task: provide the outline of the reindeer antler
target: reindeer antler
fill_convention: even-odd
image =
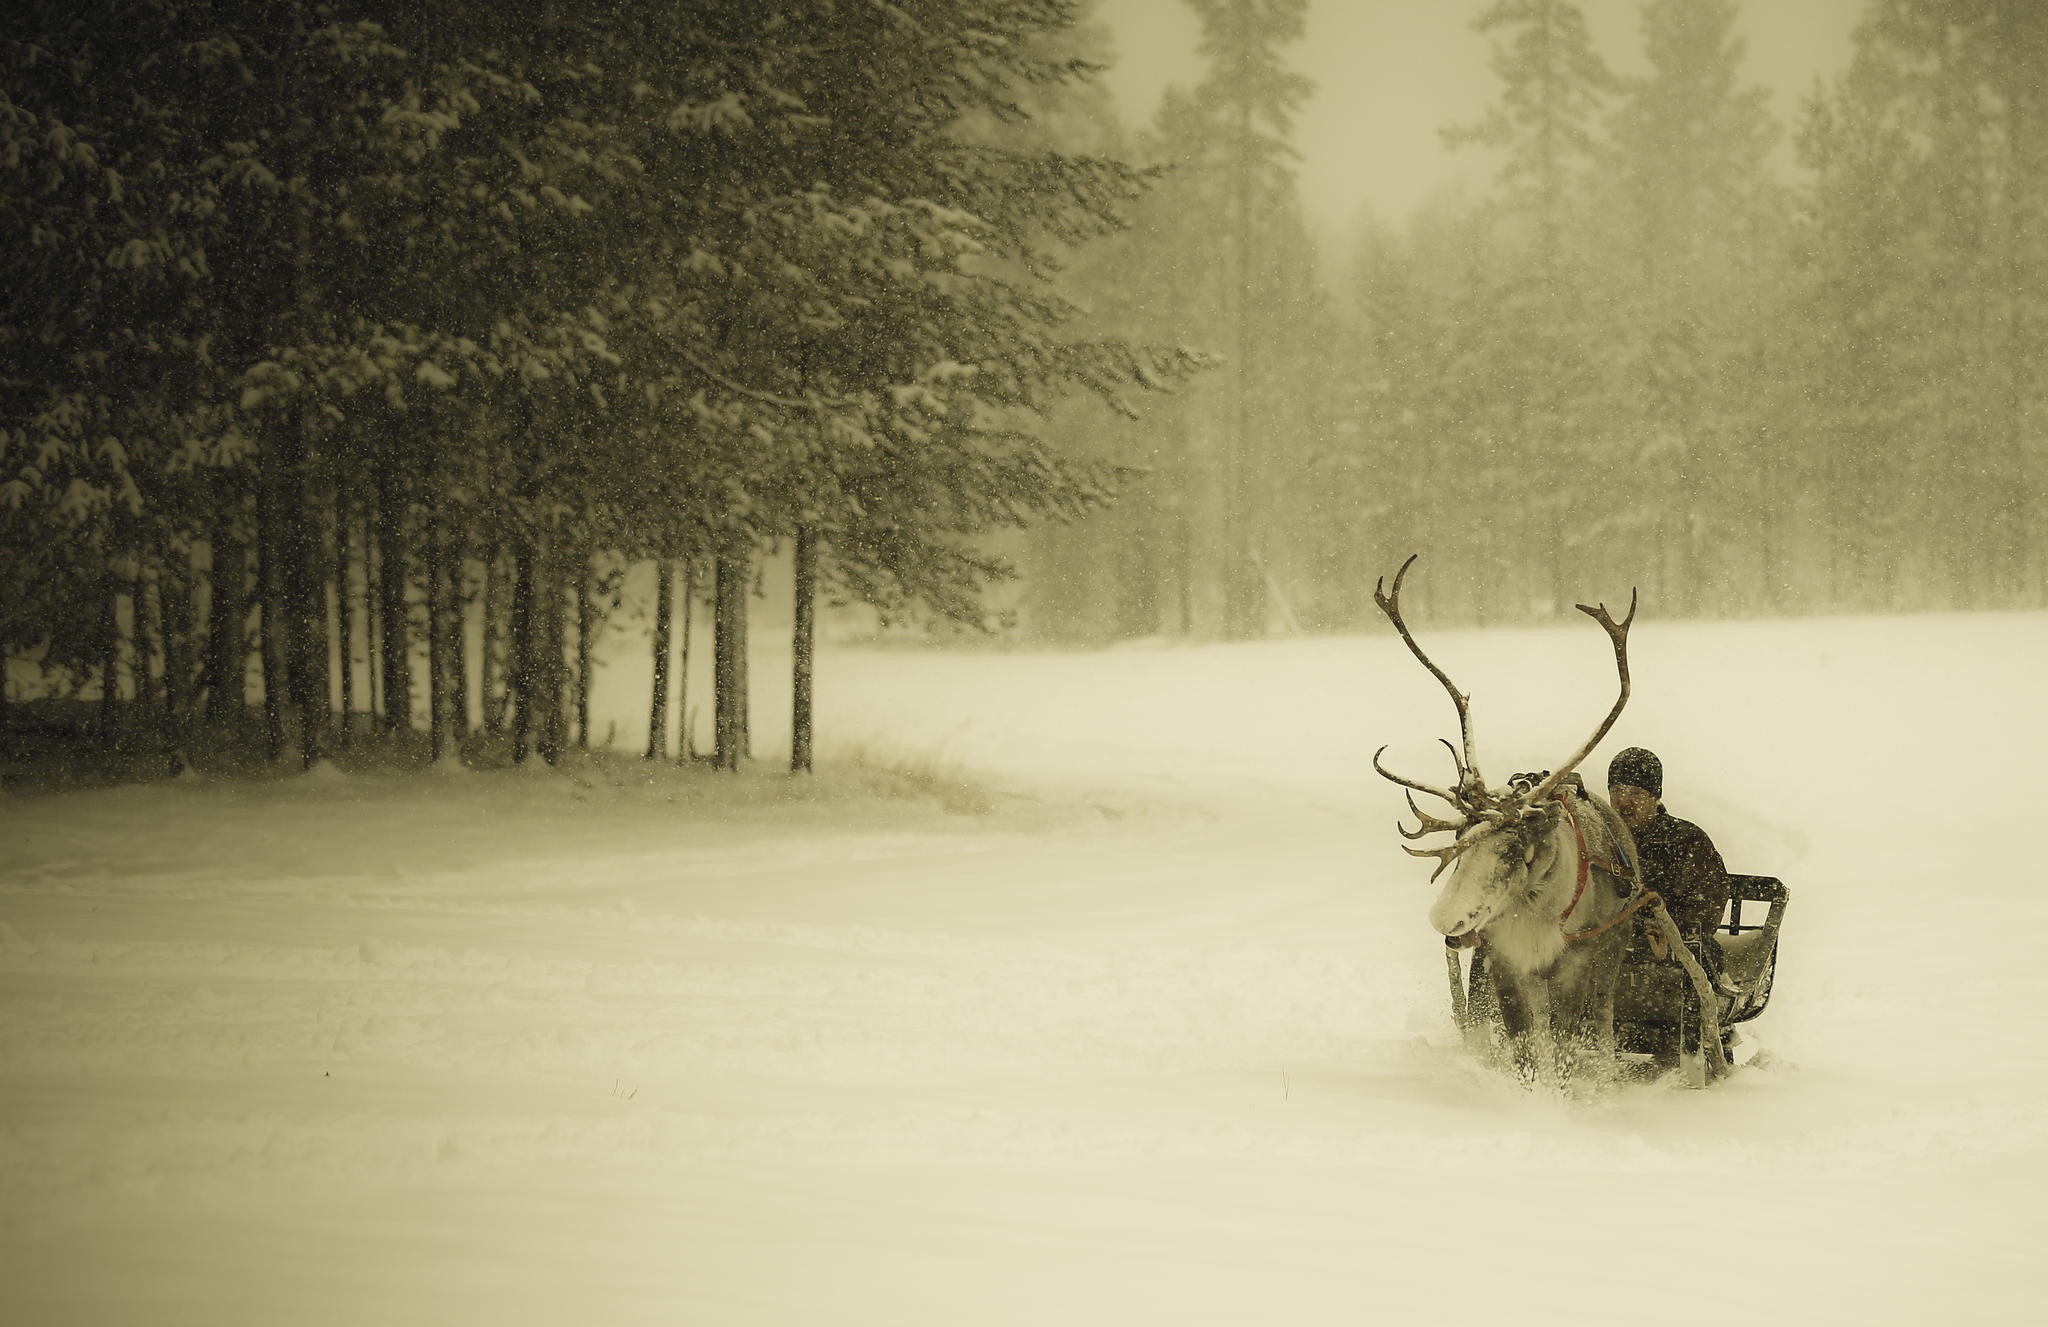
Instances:
[[[1405,838],[1412,840],[1422,838],[1433,832],[1445,831],[1458,832],[1465,827],[1460,823],[1441,819],[1424,813],[1414,802],[1412,793],[1405,794],[1410,810],[1417,818],[1420,827],[1412,832],[1397,821],[1397,830]]]
[[[1438,865],[1429,878],[1432,883],[1469,844],[1465,841],[1461,841],[1433,849],[1420,849],[1402,845],[1403,851],[1415,857],[1433,857],[1438,859]]]
[[[1390,771],[1380,764],[1380,757],[1387,748],[1384,744],[1372,757],[1373,768],[1383,777],[1403,787],[1430,794],[1446,801],[1463,810],[1464,799],[1460,790],[1443,788],[1408,779]],[[1457,754],[1453,751],[1454,761]]]
[[[1458,779],[1455,790],[1445,790],[1395,776],[1379,765],[1376,753],[1373,764],[1376,771],[1397,784],[1443,798],[1471,819],[1483,816],[1495,819],[1478,766],[1468,695],[1459,691],[1445,672],[1423,651],[1401,614],[1399,600],[1403,580],[1419,553],[1410,555],[1397,570],[1390,593],[1385,587],[1384,577],[1375,582],[1374,601],[1390,621],[1412,653],[1439,682],[1452,700],[1457,713],[1463,746],[1463,757],[1445,741],[1457,766]]]
[[[1598,744],[1612,728],[1630,696],[1630,676],[1627,657],[1627,635],[1637,608],[1637,593],[1632,589],[1630,607],[1626,616],[1616,624],[1603,603],[1597,606],[1575,605],[1578,610],[1594,618],[1608,635],[1613,647],[1619,681],[1619,694],[1607,716],[1576,753],[1518,801],[1521,806],[1539,805]]]

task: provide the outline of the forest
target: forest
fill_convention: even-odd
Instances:
[[[1493,165],[1484,188],[1436,196],[1399,223],[1364,215],[1333,248],[1302,215],[1287,140],[1295,115],[1315,91],[1287,72],[1286,52],[1306,31],[1304,3],[1199,3],[1211,72],[1126,142],[1137,161],[1170,168],[1123,233],[1088,253],[1123,331],[1214,349],[1222,362],[1129,430],[1074,423],[1071,447],[1142,465],[1146,480],[1110,513],[1037,540],[1056,620],[1082,639],[1156,632],[1236,639],[1272,632],[1374,630],[1371,586],[1413,550],[1426,550],[1438,616],[1475,625],[1568,617],[1573,601],[1639,588],[1656,616],[1688,618],[2040,606],[2048,589],[2041,514],[2048,485],[2042,366],[2048,323],[2048,10],[2021,0],[1869,0],[1847,70],[1806,97],[1796,124],[1774,120],[1764,90],[1745,81],[1740,7],[1732,0],[1648,0],[1640,6],[1640,74],[1618,76],[1595,49],[1581,7],[1563,0],[1500,0],[1476,6],[1473,39],[1490,45],[1495,94],[1444,136]]]
[[[403,742],[427,759],[545,758],[588,742],[592,642],[622,616],[653,639],[655,756],[674,651],[705,604],[716,683],[711,764],[737,769],[747,748],[747,611],[771,565],[795,603],[796,768],[810,763],[805,704],[819,607],[857,605],[898,630],[1093,645],[1134,638],[1220,641],[1373,628],[1372,582],[1418,548],[1432,564],[1420,615],[1477,625],[1542,621],[1631,583],[1667,618],[2040,607],[2045,594],[2042,347],[2048,335],[2048,13],[2023,0],[1870,0],[1849,68],[1780,124],[1745,76],[1734,0],[1644,0],[1641,75],[1612,73],[1569,0],[1493,0],[1472,25],[1493,53],[1494,95],[1445,136],[1497,165],[1484,189],[1436,197],[1410,219],[1361,218],[1334,250],[1303,215],[1289,133],[1315,88],[1289,66],[1308,0],[1195,0],[1206,72],[1143,125],[1121,124],[1098,74],[1116,52],[1083,0],[722,0],[445,6],[366,1],[22,0],[0,31],[0,645],[9,663],[0,708],[61,698],[101,742],[164,768],[227,747],[306,767],[352,742]]]

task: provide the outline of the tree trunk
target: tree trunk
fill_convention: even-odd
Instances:
[[[449,701],[452,730],[458,742],[470,733],[467,624],[468,615],[467,572],[468,537],[459,529],[450,535],[446,555],[448,583],[446,594],[449,667]]]
[[[2038,71],[2042,40],[2024,40],[2022,6],[2010,2],[1997,8],[1998,83],[2006,106],[2003,118],[2006,177],[2002,234],[2003,337],[1997,353],[2002,369],[1996,427],[2000,453],[2010,483],[2020,494],[2039,495],[2041,477],[2028,431],[2031,388],[2038,380],[2040,358],[2030,315],[2039,300],[2035,273],[2028,270],[2039,263],[2030,222],[2040,215],[2042,163],[2035,150],[2034,133],[2041,110]],[[1997,548],[2005,567],[2001,599],[2007,606],[2026,607],[2039,602],[2038,522],[2024,519],[2023,500],[2009,500],[1993,508],[1999,526]]]
[[[1253,362],[1260,348],[1252,326],[1253,256],[1261,239],[1256,217],[1254,109],[1250,89],[1240,89],[1235,99],[1236,132],[1233,139],[1233,288],[1230,300],[1235,349],[1231,366],[1231,432],[1224,453],[1225,499],[1224,552],[1224,638],[1243,641],[1263,634],[1265,616],[1264,583],[1256,570],[1263,515],[1255,496],[1259,477],[1252,462],[1251,397],[1257,378]],[[1247,23],[1242,38],[1249,49],[1248,19],[1240,18]]]
[[[104,748],[111,751],[117,743],[118,731],[120,627],[118,610],[120,581],[110,565],[102,574],[102,633],[100,671],[102,693],[99,716],[101,741]]]
[[[158,633],[154,623],[153,560],[147,549],[148,536],[138,529],[135,546],[135,564],[131,595],[132,610],[131,627],[135,682],[135,715],[138,732],[145,732],[154,729],[160,708],[155,672]]]
[[[430,510],[425,513],[424,584],[427,625],[430,758],[438,763],[448,750],[448,708],[445,635],[444,587],[445,583],[444,546],[436,514]]]
[[[338,656],[340,703],[336,747],[346,751],[351,745],[355,708],[354,657],[359,638],[354,610],[355,604],[352,587],[354,529],[346,493],[338,479],[334,507],[335,542],[331,570],[334,600],[337,612]]]
[[[564,736],[563,637],[564,608],[562,580],[553,539],[543,532],[533,558],[529,633],[536,650],[530,673],[534,689],[532,713],[535,749],[550,767],[560,763]]]
[[[500,588],[499,555],[495,547],[487,547],[482,558],[483,573],[479,594],[480,626],[479,710],[482,724],[486,732],[495,733],[502,729],[503,713],[500,692],[502,620],[497,605],[502,593]]]
[[[652,678],[650,704],[650,727],[645,758],[651,760],[665,757],[667,750],[666,732],[669,703],[669,686],[674,569],[671,559],[658,557],[656,565],[655,614],[652,642]]]
[[[249,548],[234,529],[234,509],[240,505],[240,497],[229,500],[217,514],[211,546],[210,591],[208,617],[210,688],[207,707],[210,718],[240,727],[246,715],[247,689]]]
[[[381,557],[375,541],[373,503],[366,498],[363,504],[361,535],[363,584],[362,603],[364,622],[365,669],[368,695],[368,712],[371,717],[370,729],[373,733],[383,726],[384,709],[379,661],[382,657],[383,628],[381,611],[376,588],[380,582]]]
[[[578,749],[588,751],[590,746],[590,725],[589,702],[591,686],[592,634],[595,613],[591,589],[592,568],[590,555],[586,552],[579,560],[575,586],[576,630],[575,699],[576,737]]]
[[[330,620],[323,567],[326,561],[324,533],[306,481],[302,451],[286,478],[288,505],[283,523],[286,538],[284,572],[287,579],[287,648],[291,651],[288,672],[293,704],[298,713],[301,769],[310,768],[322,758],[325,732],[331,708],[328,666]]]
[[[523,537],[516,542],[513,557],[513,582],[511,595],[510,648],[507,673],[508,693],[511,701],[512,755],[515,764],[524,764],[529,753],[535,654],[533,638],[534,559],[531,544]]]
[[[678,728],[678,761],[688,763],[695,759],[693,721],[689,706],[692,635],[692,622],[694,614],[694,586],[695,560],[686,557],[682,563],[683,570],[681,594],[680,653],[677,672],[676,701],[679,719]]]
[[[571,606],[567,572],[559,541],[550,538],[545,562],[548,611],[546,625],[547,745],[543,753],[550,765],[559,764],[568,746],[570,691],[567,674],[567,627]]]
[[[385,727],[390,731],[402,731],[411,727],[411,696],[409,611],[407,602],[408,576],[406,494],[389,453],[380,469],[377,486],[379,571],[382,629],[382,671]]]
[[[715,763],[720,768],[737,773],[748,744],[746,701],[746,635],[749,556],[735,547],[719,553],[716,562],[714,596],[715,640],[714,647]]]
[[[351,744],[355,705],[353,655],[356,642],[352,598],[350,591],[353,532],[343,491],[338,485],[336,493],[334,518],[335,534],[334,553],[329,570],[333,598],[337,611],[339,712],[335,745],[338,750],[348,750]]]
[[[799,526],[794,539],[794,608],[792,682],[792,735],[791,772],[812,772],[813,723],[814,613],[816,546],[815,536],[809,527]]]
[[[158,578],[159,611],[162,628],[164,668],[163,687],[162,738],[170,772],[174,777],[184,769],[184,725],[192,671],[190,662],[198,648],[193,636],[193,583],[189,547],[179,558],[165,557]]]
[[[286,743],[287,663],[283,609],[282,537],[274,447],[266,447],[258,482],[257,543],[264,742],[265,760],[274,764],[283,760]]]

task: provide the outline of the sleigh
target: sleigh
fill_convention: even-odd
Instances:
[[[1774,877],[1733,875],[1728,908],[1711,939],[1718,949],[1716,1019],[1724,1052],[1720,1058],[1707,1053],[1702,1044],[1707,1025],[1697,988],[1676,956],[1623,964],[1616,989],[1615,1022],[1618,1069],[1624,1077],[1649,1079],[1677,1069],[1681,1083],[1702,1087],[1723,1073],[1719,1065],[1748,1061],[1738,1053],[1737,1025],[1758,1018],[1769,1004],[1776,970],[1779,934],[1788,900],[1788,889]],[[1455,980],[1454,1003],[1465,1031],[1488,1039],[1499,1026],[1498,1003],[1493,997],[1482,947]]]

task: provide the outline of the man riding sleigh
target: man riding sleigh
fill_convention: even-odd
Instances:
[[[1423,650],[1402,616],[1398,599],[1413,556],[1373,596],[1414,656],[1440,682],[1458,712],[1461,745],[1446,742],[1457,771],[1453,783],[1433,785],[1394,774],[1373,757],[1374,770],[1406,790],[1418,828],[1397,827],[1408,840],[1448,831],[1452,842],[1405,852],[1438,860],[1432,880],[1450,872],[1428,916],[1447,943],[1456,1021],[1470,1032],[1481,1032],[1521,1077],[1562,1084],[1613,1075],[1617,1054],[1690,1064],[1689,1075],[1711,1081],[1730,1067],[1721,1018],[1745,992],[1723,982],[1724,949],[1715,936],[1733,886],[1717,848],[1699,827],[1671,815],[1662,804],[1662,761],[1638,746],[1614,756],[1608,772],[1609,799],[1592,796],[1575,770],[1612,728],[1629,699],[1628,636],[1636,605],[1617,621],[1603,606],[1577,606],[1600,625],[1613,646],[1619,694],[1593,733],[1556,770],[1518,776],[1496,789],[1479,772],[1467,697]],[[1755,989],[1739,1017],[1753,1017],[1767,997],[1783,890],[1775,892],[1767,948],[1751,944]],[[1646,1020],[1682,1031],[1643,1046],[1634,1026]],[[1414,803],[1415,791],[1446,801],[1456,818],[1426,814]],[[1474,949],[1471,978],[1460,980],[1459,949]]]

